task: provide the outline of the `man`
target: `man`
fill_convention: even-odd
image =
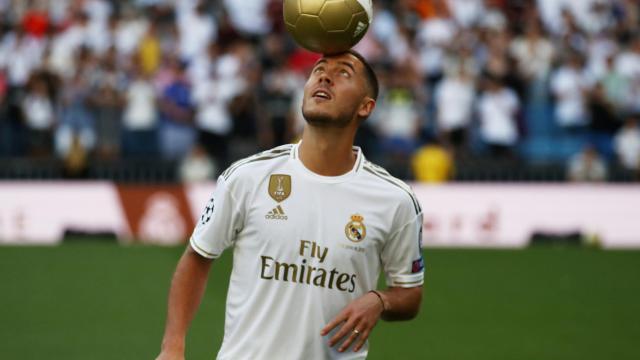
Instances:
[[[378,320],[406,320],[416,316],[420,305],[423,280],[423,265],[420,247],[422,211],[409,187],[364,159],[361,150],[352,146],[357,128],[373,111],[378,90],[376,76],[360,54],[349,52],[333,56],[325,56],[317,62],[304,89],[303,113],[307,123],[300,144],[281,146],[235,163],[220,176],[214,195],[206,207],[175,273],[169,296],[168,318],[159,359],[183,359],[186,330],[202,297],[212,259],[217,259],[225,248],[233,246],[233,266],[227,301],[224,341],[218,355],[219,359],[357,359],[367,356],[367,338]],[[374,291],[380,270],[384,270],[389,288],[384,291]]]

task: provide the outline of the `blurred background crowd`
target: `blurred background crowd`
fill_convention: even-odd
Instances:
[[[128,0],[0,0],[0,178],[108,178],[125,181],[195,181],[213,179],[233,161],[261,150],[297,140],[304,123],[299,110],[305,77],[318,56],[297,48],[282,25],[282,0]],[[369,158],[403,179],[436,182],[449,180],[530,181],[638,181],[640,168],[640,2],[629,0],[374,0],[374,20],[370,31],[356,49],[374,64],[383,86],[375,115],[365,123],[356,140]]]

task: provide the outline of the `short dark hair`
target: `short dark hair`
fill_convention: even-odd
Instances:
[[[376,74],[373,68],[362,55],[358,52],[352,49],[351,49],[346,52],[356,57],[364,66],[365,70],[365,76],[367,84],[370,89],[370,94],[373,99],[377,100],[379,93],[379,82]]]

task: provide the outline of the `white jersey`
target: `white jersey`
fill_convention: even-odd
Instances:
[[[204,257],[215,259],[228,247],[233,247],[233,266],[227,298],[224,340],[217,359],[366,359],[368,345],[355,354],[352,350],[341,354],[327,344],[334,332],[324,337],[320,336],[320,330],[350,302],[376,287],[379,274],[383,270],[389,287],[415,287],[423,284],[423,265],[420,246],[422,222],[421,208],[409,187],[391,176],[381,168],[366,161],[360,149],[354,148],[358,158],[354,168],[344,175],[335,177],[320,176],[307,169],[297,157],[298,145],[285,145],[253,156],[235,163],[220,176],[213,197],[208,203],[190,240],[192,248]]]

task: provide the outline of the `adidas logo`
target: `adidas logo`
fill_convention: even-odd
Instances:
[[[367,28],[367,24],[366,24],[362,22],[358,22],[357,26],[354,32],[353,37],[357,37],[360,34]]]
[[[288,218],[285,214],[281,206],[279,204],[277,207],[268,212],[265,218],[271,220],[287,220]]]

